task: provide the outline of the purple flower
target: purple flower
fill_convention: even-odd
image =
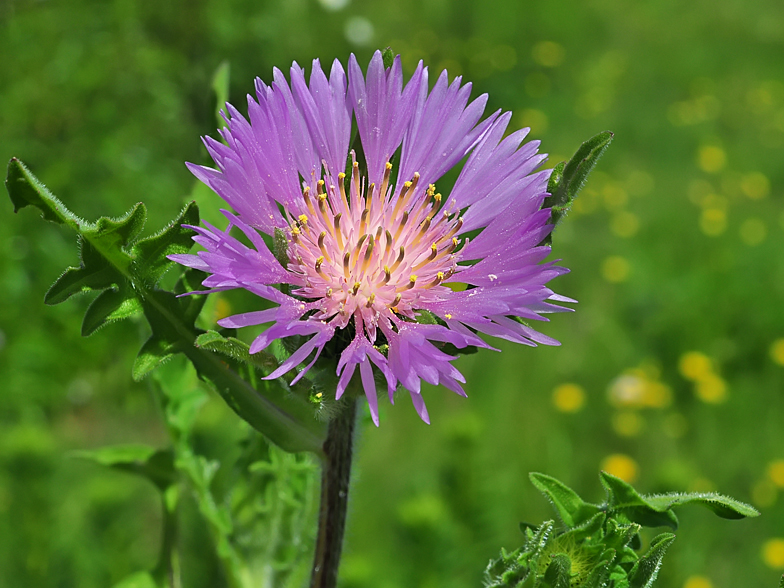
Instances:
[[[328,79],[315,59],[308,85],[303,68],[293,63],[290,84],[277,68],[270,87],[257,78],[255,98],[249,96],[247,119],[228,104],[227,128],[219,130],[225,144],[207,137],[203,140],[218,170],[190,164],[189,169],[237,212],[223,211],[229,222],[227,229],[192,227],[203,250],[195,255],[172,255],[174,261],[212,274],[203,283],[211,292],[243,287],[278,306],[221,319],[219,325],[233,328],[272,323],[249,347],[254,354],[278,338],[300,335],[307,341],[268,378],[278,377],[311,358],[297,379],[305,374],[338,330],[347,329],[354,339],[339,353],[337,399],[343,394],[357,367],[375,424],[379,422],[373,366],[386,378],[390,402],[399,383],[407,389],[422,420],[429,422],[420,383],[442,384],[463,396],[463,375],[450,363],[456,358],[442,351],[443,345],[488,347],[477,332],[529,345],[558,343],[518,320],[544,320],[543,313],[567,310],[551,302],[572,302],[549,289],[546,282],[568,271],[545,260],[551,248],[539,245],[552,228],[549,209],[542,210],[550,170],[535,171],[547,157],[537,153],[538,140],[523,144],[528,128],[504,136],[512,113],[498,111],[481,121],[487,99],[485,94],[469,103],[471,87],[458,77],[450,84],[445,70],[428,92],[428,69],[420,64],[405,87],[399,57],[385,70],[381,53],[375,52],[365,77],[352,54],[347,75],[336,59]],[[288,264],[282,267],[259,233],[273,235],[276,228],[286,232]],[[450,195],[439,194],[435,182],[468,155]],[[354,152],[349,152],[352,116],[356,121],[368,174],[363,177]],[[437,324],[420,324],[416,319],[423,310],[438,318]],[[252,248],[229,234],[232,226],[244,233]],[[398,170],[389,161],[400,148]],[[274,285],[289,285],[290,296]]]

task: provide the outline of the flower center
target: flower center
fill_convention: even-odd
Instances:
[[[394,312],[411,319],[422,298],[435,298],[442,282],[450,277],[456,269],[455,251],[459,243],[456,236],[462,225],[458,210],[453,212],[454,203],[442,208],[442,197],[432,184],[426,188],[419,186],[418,172],[396,190],[390,186],[391,163],[387,163],[381,186],[371,184],[365,188],[355,160],[349,182],[344,173],[339,173],[335,184],[328,172],[316,184],[316,194],[308,187],[304,188],[302,214],[290,218],[289,270],[303,277],[306,284],[295,292],[303,298],[322,301],[316,318],[333,321],[336,327],[344,327],[352,316],[359,314],[367,327],[375,327],[380,316],[391,317]]]

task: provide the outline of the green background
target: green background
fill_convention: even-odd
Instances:
[[[76,213],[87,218],[121,214],[141,199],[148,205],[153,231],[173,217],[195,188],[183,161],[208,162],[198,136],[215,132],[215,101],[210,80],[221,62],[231,63],[231,99],[242,110],[255,75],[269,81],[272,68],[357,55],[364,67],[374,48],[392,45],[409,75],[418,61],[474,82],[474,94],[489,93],[488,111],[513,110],[515,127],[529,125],[554,165],[594,133],[610,128],[617,136],[572,213],[555,234],[555,256],[573,271],[553,284],[557,292],[580,300],[575,313],[555,315],[541,330],[563,342],[562,347],[532,349],[500,342],[501,353],[484,351],[457,361],[467,378],[468,400],[437,388],[424,391],[433,425],[422,424],[405,395],[383,408],[381,428],[366,426],[360,436],[342,579],[347,587],[478,587],[484,565],[503,546],[514,549],[520,542],[518,523],[552,516],[526,478],[530,470],[558,476],[588,499],[601,499],[597,473],[608,456],[625,455],[636,467],[636,484],[643,492],[714,489],[755,504],[764,516],[738,523],[723,521],[700,509],[684,510],[677,540],[665,560],[660,586],[697,588],[777,585],[776,557],[762,557],[768,540],[784,536],[784,478],[775,461],[784,459],[782,394],[784,351],[770,352],[784,335],[784,6],[777,0],[526,2],[366,1],[339,6],[314,0],[71,1],[3,0],[0,8],[0,161],[19,156]],[[161,517],[154,488],[146,482],[67,457],[68,451],[128,442],[167,443],[158,409],[146,385],[131,383],[130,364],[146,332],[135,322],[112,325],[85,340],[78,336],[87,297],[46,308],[42,295],[65,266],[78,262],[73,236],[25,211],[15,216],[7,199],[0,215],[0,587],[103,587],[155,562]],[[213,396],[198,423],[197,447],[210,456],[228,455],[244,429],[221,401]],[[723,402],[705,402],[678,367],[684,354],[694,350],[710,358],[713,388],[727,386]],[[195,586],[221,586],[198,524],[190,525],[187,544]],[[568,382],[584,390],[584,403],[575,414],[559,410],[552,391]],[[214,218],[220,201],[198,193],[206,217]],[[660,394],[644,407],[651,390]]]

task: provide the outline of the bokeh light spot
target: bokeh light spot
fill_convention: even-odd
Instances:
[[[623,238],[631,238],[638,232],[640,224],[639,219],[636,214],[626,211],[621,211],[613,216],[610,223],[611,231],[617,236]]]
[[[584,389],[579,385],[572,383],[565,383],[558,386],[553,390],[552,397],[553,403],[557,410],[567,413],[575,413],[582,409],[585,403],[586,395]]]
[[[724,150],[716,146],[709,145],[699,148],[697,161],[701,170],[707,173],[715,173],[722,170],[726,163],[726,154]]]
[[[743,176],[741,182],[741,188],[744,194],[750,198],[755,200],[764,198],[769,195],[770,187],[770,181],[765,175],[759,172],[753,172]]]
[[[525,109],[520,112],[516,119],[520,127],[530,127],[533,134],[540,135],[546,131],[548,127],[548,118],[546,114],[540,110],[534,109]]]
[[[773,342],[770,348],[770,356],[773,361],[780,366],[784,366],[784,338],[779,338]]]
[[[739,232],[741,239],[746,245],[755,246],[763,242],[767,235],[767,228],[765,224],[761,219],[755,218],[749,218],[743,222],[739,230]]]
[[[546,67],[555,67],[564,62],[566,52],[564,47],[556,42],[548,41],[543,41],[536,44],[532,50],[532,56],[535,62],[540,65]]]
[[[345,37],[349,43],[359,46],[367,46],[372,42],[374,35],[374,28],[372,23],[366,18],[359,16],[353,16],[346,21],[344,28],[344,33]]]
[[[679,361],[679,371],[684,378],[695,381],[699,380],[711,373],[712,373],[712,362],[708,356],[698,351],[690,351],[683,354]]]
[[[709,404],[717,404],[725,401],[728,395],[726,382],[720,377],[714,374],[709,374],[696,383],[695,388],[695,395],[702,401]]]
[[[611,283],[620,283],[626,281],[630,273],[630,264],[626,259],[620,256],[610,256],[603,261],[601,267],[601,274],[605,280]]]
[[[713,588],[713,584],[708,578],[703,576],[696,575],[694,576],[690,576],[686,581],[683,586],[683,588]]]
[[[629,483],[633,483],[637,480],[639,473],[639,467],[635,460],[628,456],[623,454],[613,454],[608,456],[601,462],[600,466],[601,470],[613,475]]]
[[[727,225],[726,211],[718,208],[708,208],[703,210],[699,222],[700,228],[705,235],[712,236],[718,236],[725,232]]]
[[[784,459],[780,459],[769,462],[767,472],[768,476],[773,483],[780,488],[784,488]]]
[[[643,417],[636,412],[631,411],[617,412],[612,417],[611,423],[614,431],[619,435],[625,437],[634,437],[640,434],[645,424]]]
[[[771,538],[763,544],[762,555],[763,560],[768,567],[775,569],[780,569],[784,568],[784,539],[780,538]]]

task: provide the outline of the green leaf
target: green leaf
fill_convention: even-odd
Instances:
[[[739,519],[759,516],[759,511],[747,504],[717,493],[670,493],[657,495],[645,495],[645,500],[654,508],[658,510],[667,510],[680,505],[694,503],[707,507],[719,517],[729,519]]]
[[[154,235],[140,240],[133,245],[132,252],[134,257],[133,270],[134,274],[154,286],[175,262],[168,259],[168,255],[187,253],[193,245],[193,237],[196,233],[182,225],[199,225],[199,210],[195,202],[190,202],[169,225]]]
[[[637,562],[629,572],[630,588],[648,588],[653,585],[661,565],[662,559],[667,549],[675,539],[675,535],[668,533],[664,533],[655,537],[648,552]]]
[[[555,554],[547,568],[544,575],[544,583],[551,588],[569,588],[571,581],[571,561],[567,554]]]
[[[78,231],[81,226],[89,226],[89,224],[72,213],[35,177],[23,163],[16,158],[12,158],[9,162],[6,181],[6,187],[16,212],[27,206],[33,206],[39,209],[44,219],[60,224],[64,224]]]
[[[162,586],[157,583],[149,572],[137,572],[125,578],[113,586],[113,588],[162,588]]]
[[[169,359],[176,353],[180,351],[180,346],[179,342],[170,342],[153,336],[146,341],[140,350],[134,362],[132,369],[132,378],[136,381],[140,381],[156,368]]]
[[[140,475],[148,479],[162,490],[176,481],[176,476],[174,470],[173,454],[168,450],[160,450],[146,445],[136,444],[128,444],[101,448],[96,450],[72,452],[72,456],[90,460],[105,466]]]
[[[570,160],[566,163],[560,163],[554,168],[548,183],[548,190],[550,194],[543,203],[543,208],[552,208],[550,223],[556,225],[570,209],[575,198],[584,185],[588,176],[612,141],[614,136],[611,131],[605,131],[596,135],[581,145]],[[544,241],[548,243],[552,240],[548,237]]]
[[[81,233],[93,243],[100,242],[107,248],[119,248],[126,247],[132,240],[136,238],[143,228],[146,221],[146,208],[144,204],[139,202],[131,210],[121,217],[114,219],[107,217],[100,217],[95,223],[82,227]]]
[[[218,126],[222,127],[225,123],[221,115],[221,111],[225,106],[229,99],[230,75],[230,62],[224,59],[219,65],[213,74],[212,83],[212,88],[216,97],[216,106],[215,115]]]
[[[125,288],[117,289],[110,288],[105,290],[91,303],[86,312],[83,320],[81,332],[82,336],[89,336],[107,323],[142,313],[142,306],[138,299]]]
[[[610,573],[611,564],[615,558],[615,550],[611,549],[603,551],[597,562],[590,572],[585,580],[580,584],[580,588],[607,588],[607,580]]]
[[[586,540],[588,538],[596,535],[602,528],[605,522],[606,514],[603,512],[599,512],[585,522],[570,529],[561,535],[562,540],[567,541],[572,541],[576,544]]]
[[[585,502],[577,493],[560,481],[550,476],[539,473],[530,473],[529,477],[533,485],[549,499],[563,522],[567,527],[575,527],[587,521],[601,510],[597,505]]]
[[[101,258],[100,262],[87,267],[83,264],[79,267],[70,267],[58,278],[45,295],[44,302],[49,305],[59,304],[75,294],[92,290],[101,290],[112,287],[119,281],[120,274],[109,264]],[[92,247],[80,238],[81,248]]]
[[[243,363],[254,365],[262,369],[266,375],[277,369],[279,364],[275,356],[265,350],[251,355],[249,352],[249,345],[241,340],[231,337],[225,337],[216,331],[208,331],[198,337],[195,344],[198,347],[223,354]]]
[[[674,512],[666,508],[659,508],[655,507],[647,501],[630,485],[619,478],[605,472],[600,473],[601,480],[608,494],[608,502],[611,516],[615,513],[621,513],[638,524],[651,527],[667,526],[677,530],[678,520]]]

